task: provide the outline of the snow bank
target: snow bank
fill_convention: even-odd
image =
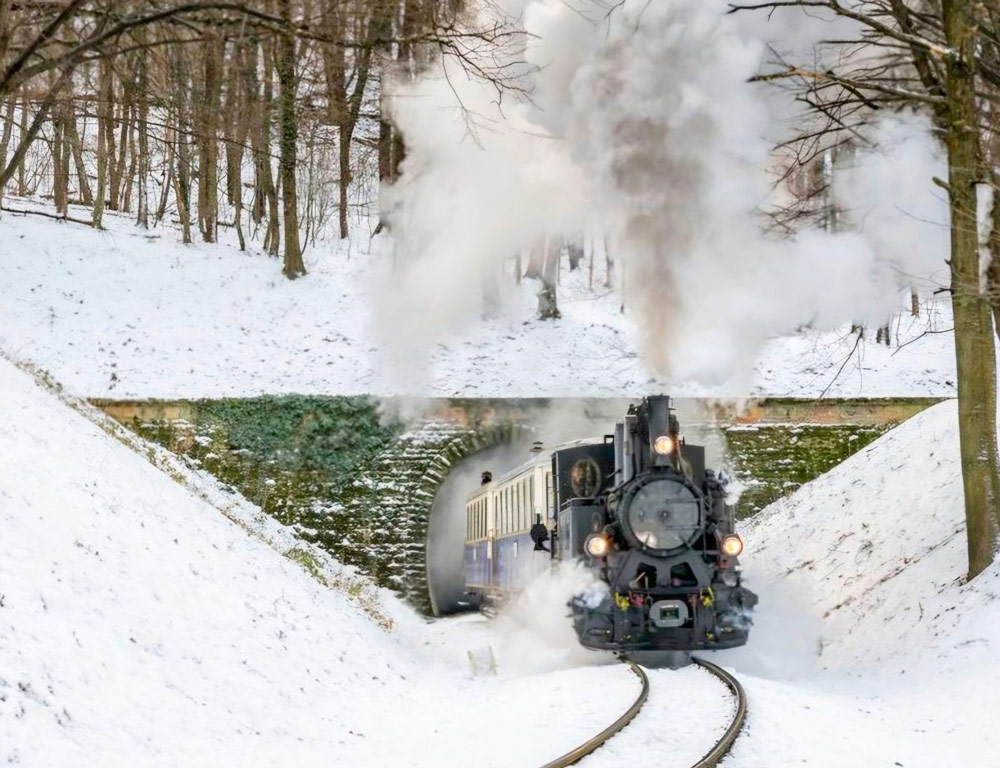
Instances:
[[[751,698],[751,725],[727,766],[771,766],[798,763],[807,757],[809,766],[923,766],[989,764],[1000,751],[989,704],[1000,685],[1000,569],[997,563],[970,583],[964,581],[967,563],[955,401],[946,401],[919,414],[787,498],[768,507],[746,525],[748,578],[761,597],[755,629],[747,648],[719,655],[717,660],[742,672]]]
[[[331,765],[467,765],[472,754],[482,766],[545,762],[605,725],[609,708],[626,707],[636,684],[622,667],[578,668],[538,675],[471,678],[461,637],[447,653],[410,618],[404,631],[386,632],[343,593],[322,587],[301,567],[223,516],[216,508],[44,390],[27,375],[0,358],[0,400],[5,404],[0,429],[0,762],[37,766],[178,765],[293,765],[321,762]],[[597,685],[603,692],[599,701],[588,695]],[[386,610],[402,617],[404,608],[389,605]]]
[[[820,621],[821,665],[833,669],[902,671],[917,664],[953,669],[989,651],[989,637],[1000,637],[1000,604],[995,595],[1000,586],[1000,568],[997,564],[971,583],[964,584],[967,562],[956,401],[936,405],[894,429],[823,476],[765,510],[745,527],[754,577],[799,595],[803,607]]]
[[[622,314],[620,292],[603,288],[604,262],[599,252],[591,289],[588,260],[573,273],[564,265],[558,292],[563,319],[543,322],[535,319],[537,280],[501,279],[502,316],[456,328],[435,341],[427,361],[404,361],[386,352],[385,337],[414,318],[375,319],[374,298],[384,293],[391,271],[390,243],[383,238],[320,244],[306,253],[309,276],[291,283],[281,276],[279,263],[253,248],[245,254],[230,245],[181,245],[174,229],[139,230],[127,219],[106,215],[107,231],[96,232],[78,225],[5,213],[0,222],[0,349],[48,370],[74,394],[91,397],[186,398],[288,393],[319,394],[406,394],[473,397],[640,396],[660,390],[691,397],[770,395],[815,397],[829,388],[828,396],[953,396],[955,376],[951,334],[926,335],[898,352],[870,342],[857,346],[851,333],[806,333],[767,341],[752,378],[710,388],[691,382],[660,383],[642,366],[631,290]],[[946,304],[930,303],[920,318],[901,317],[891,332],[901,342],[917,338],[928,328],[943,332],[952,326]]]

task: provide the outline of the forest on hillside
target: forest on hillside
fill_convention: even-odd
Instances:
[[[382,105],[390,80],[413,78],[430,60],[446,56],[477,69],[477,74],[500,84],[504,73],[487,69],[476,52],[487,46],[499,46],[513,32],[502,25],[460,25],[462,0],[257,0],[246,2],[151,0],[1,0],[0,5],[0,97],[3,101],[0,146],[1,192],[51,199],[55,216],[68,217],[70,204],[91,208],[90,225],[100,229],[105,210],[129,214],[144,228],[168,219],[179,224],[184,241],[216,242],[220,227],[234,228],[242,248],[252,237],[269,253],[281,256],[286,277],[304,274],[302,250],[328,224],[348,238],[355,213],[377,214],[380,184],[394,180],[406,149]]]

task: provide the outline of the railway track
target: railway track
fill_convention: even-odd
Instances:
[[[692,658],[692,661],[723,682],[734,695],[736,702],[736,711],[732,721],[726,731],[709,752],[690,768],[715,768],[720,760],[728,753],[742,729],[747,711],[746,695],[742,686],[736,678],[715,664],[698,658]],[[640,693],[626,712],[601,732],[577,747],[556,759],[545,764],[542,768],[565,768],[574,764],[583,758],[591,754],[627,726],[639,712],[648,698],[649,690],[649,680],[644,671],[636,663],[628,662],[632,672],[638,676],[642,684]]]

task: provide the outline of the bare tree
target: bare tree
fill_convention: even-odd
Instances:
[[[998,259],[1000,234],[993,238],[994,257],[988,291],[980,289],[975,182],[986,180],[996,185],[996,173],[983,138],[991,134],[992,104],[1000,100],[1000,75],[996,9],[966,0],[863,0],[848,4],[838,0],[787,0],[732,6],[733,11],[806,9],[857,23],[857,37],[828,44],[840,48],[834,68],[813,69],[775,57],[775,68],[756,79],[790,84],[815,118],[807,130],[784,146],[794,148],[795,165],[809,164],[832,147],[845,146],[857,137],[859,129],[876,111],[909,107],[930,115],[947,151],[949,180],[934,180],[948,192],[951,217],[950,289],[955,325],[960,444],[967,530],[970,579],[986,568],[996,558],[1000,525],[1000,464],[997,451],[995,338],[990,302],[1000,295]]]

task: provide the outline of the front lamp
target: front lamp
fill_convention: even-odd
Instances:
[[[721,552],[728,557],[736,557],[740,555],[744,548],[744,544],[741,538],[735,534],[724,536],[721,543]]]
[[[673,452],[674,446],[674,441],[672,437],[668,435],[661,435],[656,438],[653,443],[653,448],[654,452],[660,455],[668,455]]]
[[[610,544],[607,538],[602,535],[592,535],[585,541],[585,549],[590,556],[596,558],[605,556],[608,552],[610,548]]]

